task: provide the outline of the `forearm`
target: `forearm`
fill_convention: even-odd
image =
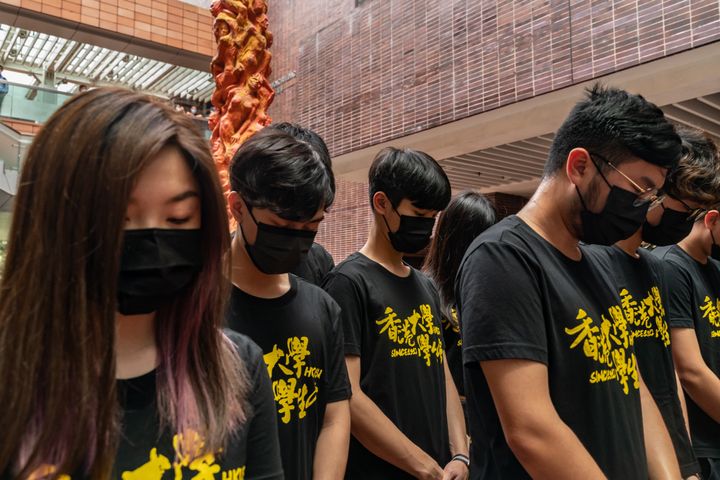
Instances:
[[[447,365],[447,361],[445,361],[446,395],[448,428],[451,455],[462,454],[468,456],[468,440],[465,419],[459,395]]]
[[[675,379],[676,377],[678,399],[680,404],[685,426],[689,437],[690,434],[690,430],[688,417],[687,406],[684,391],[680,379],[676,372]]]
[[[329,408],[334,410],[333,415],[326,414],[322,428],[317,441],[313,466],[313,480],[339,480],[344,477],[347,461],[350,432],[350,410],[348,400],[330,404]]]
[[[362,445],[375,455],[389,463],[415,476],[417,466],[434,460],[426,453],[405,436],[368,396],[358,389],[353,389],[353,395],[350,401],[351,417],[351,432]]]
[[[681,478],[677,457],[664,421],[655,401],[643,382],[640,388],[643,428],[646,453],[648,464],[649,478],[655,480],[664,479],[673,480]]]
[[[682,385],[687,393],[700,408],[715,421],[720,423],[720,378],[711,371],[707,366],[703,365],[702,367],[685,372],[679,372]]]

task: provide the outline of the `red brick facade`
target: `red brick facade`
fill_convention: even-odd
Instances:
[[[276,79],[294,71],[297,76],[282,86],[271,111],[275,120],[294,120],[317,130],[327,141],[334,156],[479,113],[720,39],[720,3],[716,0],[564,0],[490,1],[468,0],[367,0],[355,8],[356,0],[270,0],[270,16],[275,39],[273,66]]]

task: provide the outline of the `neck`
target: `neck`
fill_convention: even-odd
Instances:
[[[231,249],[232,265],[231,280],[234,285],[241,290],[250,295],[262,298],[276,298],[282,296],[290,290],[290,285],[289,274],[285,273],[279,274],[266,274],[260,271],[251,260],[246,248],[242,234],[238,231],[233,239]]]
[[[136,377],[147,373],[156,368],[158,363],[155,333],[155,312],[147,314],[127,316],[116,313],[116,337],[115,341],[116,361],[116,378],[123,379]]]
[[[702,264],[706,264],[710,256],[711,250],[710,240],[704,235],[704,227],[700,228],[699,229],[697,223],[690,234],[684,239],[677,244],[680,248],[697,261]]]
[[[632,257],[639,258],[638,251],[642,242],[642,229],[640,229],[634,234],[628,238],[617,242],[615,245],[621,249],[626,253]]]
[[[387,231],[383,221],[378,219],[377,214],[371,227],[370,234],[366,243],[360,250],[362,254],[381,265],[394,274],[403,277],[409,275],[410,271],[409,267],[402,262],[403,254],[397,251],[393,248],[387,235]]]
[[[579,260],[582,256],[579,247],[579,240],[572,232],[569,219],[570,213],[567,198],[560,197],[556,182],[546,180],[541,183],[536,192],[525,207],[517,215],[524,221],[537,233],[566,256],[574,260]]]

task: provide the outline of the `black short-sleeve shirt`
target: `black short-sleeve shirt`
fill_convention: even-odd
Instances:
[[[685,423],[678,394],[675,369],[670,346],[671,340],[667,319],[666,307],[667,292],[663,278],[663,268],[662,261],[643,248],[638,250],[638,257],[632,257],[616,246],[609,247],[593,246],[583,246],[583,252],[597,260],[597,264],[602,268],[615,280],[616,290],[620,296],[623,308],[631,325],[637,359],[641,374],[661,413],[673,443],[683,477],[685,478],[700,472],[700,467],[694,455]]]
[[[345,354],[361,356],[360,385],[363,391],[406,436],[440,464],[444,466],[450,458],[447,423],[442,329],[438,295],[431,281],[421,273],[413,269],[408,277],[399,277],[360,253],[355,253],[335,268],[326,278],[324,287],[341,306],[345,343]],[[371,453],[353,437],[351,441],[346,479],[403,479],[412,477]]]
[[[720,376],[720,263],[710,258],[706,264],[699,263],[678,246],[674,246],[657,248],[654,253],[663,260],[665,279],[668,286],[668,322],[671,328],[691,328],[695,330],[702,356],[707,365],[716,375]],[[689,425],[694,450],[697,457],[710,458],[720,458],[720,424],[708,415],[686,394]]]
[[[490,391],[479,362],[503,359],[524,359],[547,364],[551,399],[560,417],[574,432],[609,479],[646,479],[648,475],[644,444],[639,393],[639,378],[629,324],[610,278],[585,255],[579,262],[569,259],[541,237],[516,215],[503,220],[479,236],[470,246],[462,263],[458,278],[458,312],[461,322],[466,393],[470,419],[472,479],[518,479],[530,478],[507,444]]]
[[[464,397],[463,367],[462,362],[462,342],[456,309],[453,307],[450,312],[452,319],[448,319],[446,315],[442,315],[443,336],[448,366],[459,394],[460,396]]]
[[[286,479],[312,480],[316,444],[322,428],[327,404],[348,399],[351,393],[344,359],[340,310],[336,302],[322,289],[290,274],[291,289],[281,297],[270,299],[257,298],[234,286],[227,320],[229,327],[248,336],[259,345],[264,354],[265,371],[271,380],[275,400],[282,458]]]
[[[190,432],[177,433],[166,430],[160,431],[157,411],[155,371],[136,378],[118,381],[121,404],[123,408],[121,441],[117,453],[114,478],[129,480],[154,478],[160,479],[225,478],[250,480],[283,479],[273,400],[260,349],[246,337],[233,332],[226,333],[236,345],[250,381],[247,408],[249,416],[222,451],[195,457],[178,455],[178,447],[184,447],[184,453],[203,440]]]
[[[305,260],[294,269],[292,273],[301,278],[315,285],[321,285],[324,278],[334,267],[334,260],[328,251],[321,245],[317,243],[313,243]]]

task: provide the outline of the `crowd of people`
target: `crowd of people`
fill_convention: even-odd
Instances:
[[[338,264],[314,239],[335,198],[336,186],[327,145],[313,130],[287,123],[269,126],[240,146],[228,171],[232,192],[224,197],[206,140],[190,117],[155,99],[123,89],[98,88],[74,96],[52,116],[34,140],[23,166],[0,290],[0,420],[0,478],[45,479],[405,479],[720,479],[720,158],[716,144],[703,132],[672,124],[658,107],[636,94],[596,84],[577,103],[555,135],[539,188],[522,211],[499,221],[489,200],[471,190],[452,197],[451,183],[436,159],[415,149],[385,148],[377,154],[367,174],[372,223],[365,245]],[[413,269],[402,258],[429,247],[422,270]],[[238,228],[229,234],[226,201]]]

